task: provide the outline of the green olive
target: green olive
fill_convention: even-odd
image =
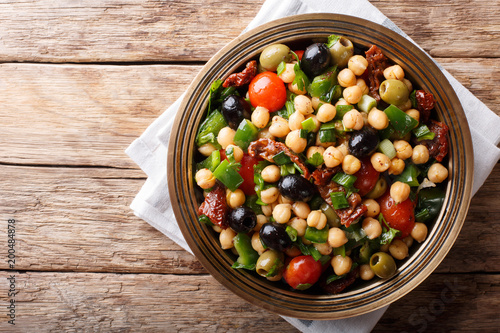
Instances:
[[[343,67],[347,66],[349,58],[353,56],[354,50],[352,42],[348,39],[344,37],[340,37],[340,38],[334,45],[330,47],[330,51],[332,63],[337,65],[339,67]]]
[[[382,252],[377,252],[371,256],[370,261],[370,267],[377,276],[381,278],[388,278],[392,276],[396,273],[397,267],[395,262],[393,258],[389,254]]]
[[[256,266],[256,272],[260,275],[264,277],[273,276],[279,273],[283,266],[284,257],[283,253],[273,250],[268,250],[262,253],[257,261]]]
[[[322,203],[320,207],[320,209],[325,215],[327,219],[328,225],[331,227],[339,227],[341,226],[340,219],[336,213],[331,206],[326,203]]]
[[[273,44],[266,47],[262,52],[260,56],[259,62],[263,68],[269,71],[276,71],[277,67],[287,57],[290,52],[290,48],[283,44]]]
[[[387,188],[387,182],[384,177],[380,177],[373,188],[365,197],[371,199],[376,199],[383,195],[386,192]]]
[[[409,92],[408,88],[402,81],[394,79],[389,79],[382,82],[379,88],[379,93],[382,100],[386,103],[396,105],[400,105],[404,103],[408,100],[409,96]]]

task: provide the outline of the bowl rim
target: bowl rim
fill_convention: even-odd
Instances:
[[[388,305],[402,297],[415,288],[429,276],[442,261],[453,245],[464,223],[470,203],[473,177],[473,151],[471,137],[466,117],[456,93],[438,65],[416,45],[394,31],[373,22],[356,17],[339,14],[301,14],[283,18],[266,23],[242,34],[231,41],[214,55],[199,72],[187,89],[174,120],[168,146],[167,167],[168,188],[174,213],[180,229],[189,246],[197,258],[216,280],[237,295],[255,305],[279,314],[304,319],[328,320],[346,318],[370,312]],[[450,119],[460,127],[460,132],[450,125],[450,130],[460,134],[463,145],[463,157],[459,164],[466,169],[465,174],[451,168],[453,159],[449,158],[450,179],[446,192],[445,203],[435,224],[442,221],[445,215],[451,224],[444,229],[435,227],[431,229],[427,239],[398,270],[398,274],[392,278],[371,283],[363,288],[337,295],[310,295],[299,293],[302,298],[319,302],[317,311],[302,307],[297,304],[284,308],[284,302],[297,293],[280,290],[283,299],[277,299],[273,302],[253,295],[251,291],[263,292],[263,283],[259,282],[251,286],[237,286],[233,283],[227,284],[228,275],[248,280],[248,273],[237,270],[227,273],[223,269],[227,263],[222,261],[215,263],[207,257],[207,251],[219,251],[203,243],[204,251],[200,249],[199,244],[193,239],[185,220],[183,203],[179,198],[179,180],[192,189],[193,185],[192,177],[180,176],[185,170],[179,170],[180,153],[176,149],[178,144],[186,139],[179,130],[191,97],[199,86],[199,82],[207,79],[207,75],[212,67],[225,60],[234,48],[255,36],[275,33],[275,30],[291,24],[298,26],[309,22],[322,22],[351,24],[379,31],[383,35],[401,45],[415,58],[425,62],[445,91],[447,99],[453,106],[453,113]],[[368,293],[376,287],[383,296],[365,305],[361,296],[357,298],[352,296]],[[430,240],[444,234],[447,238],[436,248],[430,249],[430,256],[421,258]],[[411,276],[407,280],[401,279],[397,289],[391,288],[387,284],[406,269]],[[240,58],[224,68],[226,76],[251,58],[247,53],[247,58]],[[451,205],[453,217],[447,210],[450,205],[451,193],[459,195],[460,205]],[[206,107],[206,102],[204,108],[198,108],[194,128],[198,128]],[[452,179],[459,182],[462,188],[452,188]],[[417,258],[424,259],[426,264],[414,266]],[[344,301],[341,306],[335,306],[336,299]],[[335,33],[329,25],[324,32]],[[189,165],[186,173],[190,174],[191,170]]]

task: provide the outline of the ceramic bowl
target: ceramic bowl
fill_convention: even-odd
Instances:
[[[358,18],[332,14],[305,14],[282,19],[263,25],[240,36],[221,49],[202,69],[188,89],[175,119],[170,139],[168,153],[168,177],[170,197],[179,226],[188,244],[198,259],[216,280],[240,297],[256,305],[279,314],[298,318],[323,320],[344,318],[366,313],[390,304],[411,291],[433,272],[449,251],[458,235],[465,219],[471,196],[473,168],[473,150],[467,121],[460,103],[454,91],[436,63],[416,46],[395,32],[377,24]],[[244,67],[248,60],[256,59],[265,46],[275,43],[295,44],[305,41],[325,41],[331,33],[347,37],[356,45],[367,48],[372,44],[377,45],[389,59],[403,67],[407,76],[418,86],[434,95],[437,101],[436,108],[438,118],[449,126],[449,177],[444,204],[436,222],[430,226],[427,239],[421,244],[412,246],[409,259],[398,263],[398,273],[386,280],[378,279],[359,284],[338,295],[316,294],[305,292],[292,291],[283,284],[268,281],[248,271],[230,268],[236,258],[230,252],[222,250],[212,229],[198,223],[197,213],[202,197],[193,180],[193,162],[195,136],[207,106],[210,84],[217,79],[224,79],[230,74]]]

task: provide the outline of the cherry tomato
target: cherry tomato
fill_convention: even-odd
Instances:
[[[364,157],[366,158],[361,159],[361,169],[353,175],[357,177],[357,179],[354,184],[354,187],[359,190],[358,194],[361,196],[365,196],[367,194],[373,189],[377,182],[379,177],[379,172],[374,169],[371,162],[369,157]]]
[[[259,74],[255,76],[250,83],[248,92],[250,101],[253,107],[261,106],[267,108],[271,112],[278,111],[285,105],[286,99],[286,90],[284,82],[278,77],[276,73],[267,71]]]
[[[390,227],[401,231],[401,238],[408,236],[411,232],[415,224],[414,211],[414,204],[409,198],[397,205],[390,195],[389,191],[385,191],[387,192],[380,198],[378,200],[380,207],[380,211]]]
[[[253,157],[245,153],[241,161],[241,167],[239,173],[245,181],[238,187],[247,195],[251,195],[256,194],[255,190],[254,175],[254,166],[262,159]]]
[[[299,256],[293,258],[288,265],[283,275],[283,277],[285,280],[292,288],[300,290],[304,290],[310,287],[317,282],[321,275],[322,271],[322,266],[320,262],[315,260],[312,256]]]
[[[299,60],[302,60],[302,57],[304,53],[304,50],[296,50],[298,51],[294,51],[297,56],[298,56]]]

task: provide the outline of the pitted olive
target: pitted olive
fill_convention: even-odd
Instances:
[[[393,257],[388,254],[384,252],[377,252],[371,256],[370,261],[370,267],[377,276],[381,278],[388,278],[392,276],[396,273],[397,267]]]
[[[245,117],[245,113],[247,112],[249,108],[248,104],[242,97],[235,95],[228,95],[222,103],[222,108],[221,112],[224,117],[232,129],[236,130],[238,126]]]
[[[310,200],[316,192],[316,189],[314,185],[303,177],[295,174],[291,174],[286,176],[282,177],[278,183],[278,189],[281,194],[286,197],[294,201],[300,201],[305,202]]]
[[[283,44],[272,44],[274,45],[267,46],[262,52],[260,56],[259,62],[264,69],[270,71],[276,71],[277,68],[281,61],[285,60],[288,55],[289,55],[290,51],[289,47]]]
[[[358,131],[354,131],[349,140],[348,144],[349,148],[349,152],[356,157],[359,158],[370,155],[372,153],[377,149],[379,142],[379,138],[375,130],[370,127],[366,126]]]
[[[343,67],[347,66],[349,58],[353,56],[354,50],[353,44],[348,38],[341,37],[334,45],[330,47],[330,52],[332,60],[332,65],[336,65],[339,67]]]
[[[241,206],[231,211],[228,215],[228,221],[230,228],[237,232],[247,233],[252,230],[255,226],[257,222],[257,218],[255,212],[250,208],[245,206]]]
[[[264,245],[269,248],[278,251],[282,252],[293,243],[286,231],[285,225],[274,223],[269,222],[264,224],[259,231],[259,235]]]
[[[331,57],[328,47],[323,43],[314,43],[306,48],[302,57],[301,64],[301,68],[308,77],[314,77],[322,73],[329,67],[330,63],[330,57]]]
[[[404,103],[408,100],[409,96],[409,91],[406,85],[402,81],[394,79],[389,79],[382,82],[379,88],[379,93],[382,100],[386,103],[396,105],[400,105]]]

